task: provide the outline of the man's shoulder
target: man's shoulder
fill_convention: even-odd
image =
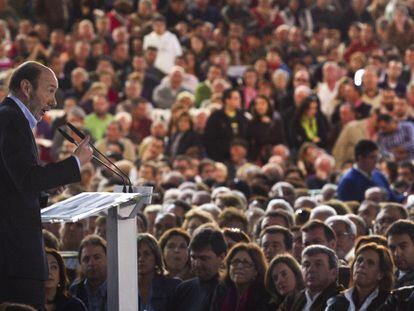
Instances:
[[[177,287],[177,289],[188,289],[192,288],[196,286],[199,286],[199,278],[197,277],[181,282]]]
[[[22,114],[19,110],[18,106],[14,102],[11,98],[7,98],[0,103],[0,124],[3,125],[10,123],[11,121],[16,122],[17,118],[21,117],[23,115]]]

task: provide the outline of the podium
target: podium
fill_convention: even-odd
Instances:
[[[151,202],[153,187],[134,187],[134,193],[120,193],[121,187],[116,187],[116,193],[93,192],[88,192],[82,193],[46,208],[41,211],[42,222],[75,222],[91,216],[107,215],[107,251],[108,267],[107,284],[108,310],[115,311],[134,311],[138,310],[138,282],[137,259],[137,231],[136,216],[137,212],[141,210],[142,206]]]

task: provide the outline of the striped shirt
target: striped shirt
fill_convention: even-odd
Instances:
[[[378,136],[378,144],[380,148],[382,154],[392,154],[394,148],[402,148],[406,150],[407,154],[407,159],[405,160],[410,160],[414,159],[414,125],[409,122],[400,122],[396,130],[392,133],[380,133]]]

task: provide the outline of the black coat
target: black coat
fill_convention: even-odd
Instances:
[[[348,301],[343,293],[341,293],[336,296],[329,299],[328,304],[328,305],[325,311],[347,311],[349,306],[349,301]],[[379,292],[377,297],[371,302],[367,309],[367,311],[376,311],[385,301],[388,297],[389,296],[389,292]]]
[[[168,304],[172,297],[175,289],[181,282],[181,280],[176,278],[170,278],[163,276],[155,276],[152,282],[152,294],[150,303],[152,311],[163,311],[167,310]],[[139,311],[143,311],[144,307],[141,302],[141,299],[139,299]]]
[[[218,275],[211,280],[205,281],[201,280],[197,277],[183,282],[177,286],[172,297],[167,309],[169,311],[209,311],[211,305],[214,292],[218,284]]]
[[[6,98],[0,106],[0,239],[0,302],[13,294],[7,294],[7,279],[11,278],[41,280],[46,280],[48,276],[46,255],[45,257],[40,213],[40,209],[46,201],[42,195],[43,191],[70,183],[80,181],[80,173],[76,159],[72,156],[63,161],[43,166],[39,164],[37,148],[29,123],[21,110],[12,99]]]
[[[270,150],[272,146],[286,142],[282,119],[278,119],[273,119],[270,123],[266,123],[261,121],[257,119],[254,119],[248,124],[247,137],[250,146],[249,153],[249,158],[254,161],[257,160],[263,160],[266,162],[268,155],[270,155]]]
[[[183,132],[181,137],[179,132],[172,135],[168,142],[167,147],[167,151],[168,155],[173,156],[184,154],[186,154],[187,150],[191,148],[195,147],[201,150],[201,139],[198,133],[192,130],[189,130],[184,133]],[[176,150],[174,154],[172,149],[177,139],[179,139],[178,145]]]
[[[395,281],[394,286],[395,290],[397,288],[403,287],[410,286],[414,285],[414,270],[410,270],[412,271],[408,271],[403,277],[399,278],[398,277],[398,270],[395,276]]]
[[[300,120],[296,117],[291,121],[286,121],[290,123],[289,129],[290,127],[290,131],[289,133],[291,146],[297,150],[299,149],[304,142],[311,141],[307,137],[305,131],[302,126]],[[320,139],[320,141],[316,144],[320,147],[325,148],[327,145],[327,137],[329,130],[329,124],[325,116],[321,113],[316,115],[317,129],[317,134]]]
[[[331,298],[339,294],[340,291],[343,290],[343,287],[333,283],[323,290],[321,294],[316,298],[310,309],[312,311],[324,311],[327,305],[327,301]],[[284,301],[280,307],[280,311],[302,311],[306,304],[306,298],[305,289],[296,294],[292,294],[287,296]]]
[[[223,109],[221,109],[212,113],[207,122],[205,129],[203,140],[208,157],[216,161],[224,162],[229,160],[229,150],[231,141],[235,138],[242,138],[246,139],[247,129],[247,120],[241,111],[237,111],[235,118],[238,125],[238,135],[234,134],[231,124],[231,119],[226,114]]]
[[[378,311],[396,311],[394,310],[403,311],[410,311],[414,310],[414,286],[409,286],[407,287],[403,287],[393,291],[388,297],[384,303],[378,309]]]

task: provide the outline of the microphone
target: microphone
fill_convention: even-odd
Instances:
[[[105,155],[99,150],[91,143],[89,143],[89,146],[96,152],[101,156],[107,161],[115,167],[119,173],[123,175],[128,182],[129,186],[129,192],[132,193],[133,191],[132,187],[132,183],[128,175],[126,174],[116,165]],[[87,136],[83,133],[72,124],[69,122],[66,123],[66,124],[79,138],[83,139]]]
[[[93,159],[104,166],[119,177],[120,177],[123,183],[123,192],[126,193],[127,193],[126,185],[127,183],[126,179],[120,174],[116,171],[111,168],[111,167],[95,156],[93,154]],[[63,130],[59,128],[57,129],[59,132],[66,140],[78,146],[78,143],[67,133]]]

